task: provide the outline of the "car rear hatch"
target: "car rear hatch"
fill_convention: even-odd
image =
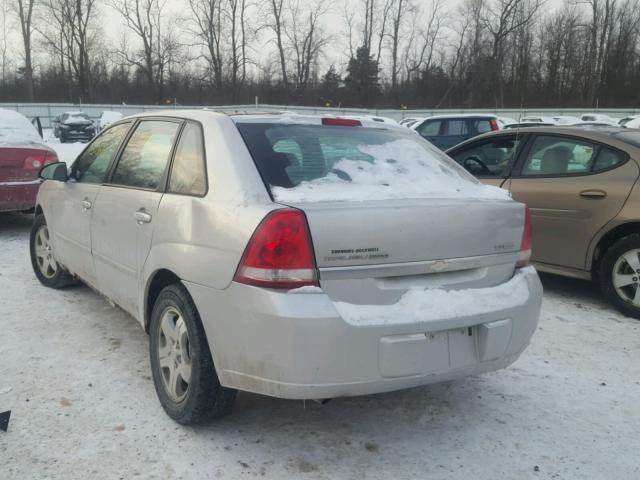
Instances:
[[[504,191],[480,184],[446,156],[410,131],[331,125],[289,125],[248,122],[237,125],[276,203],[302,210],[308,222],[322,289],[335,301],[355,304],[386,305],[396,303],[408,290],[430,288],[459,289],[489,287],[503,283],[512,277],[519,255],[525,215],[524,206],[510,200]]]
[[[304,211],[309,225],[322,289],[334,300],[366,304],[393,304],[410,288],[437,288],[456,289],[494,286],[511,278],[518,257],[523,228],[524,210],[522,205],[509,201],[477,201],[462,199],[428,199],[394,200],[387,202],[288,204]]]

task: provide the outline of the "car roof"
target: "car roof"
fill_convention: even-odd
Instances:
[[[266,123],[297,124],[320,125],[323,118],[339,118],[359,120],[363,127],[377,128],[396,129],[406,131],[406,127],[402,126],[396,122],[383,122],[372,119],[382,117],[365,117],[357,115],[308,115],[285,111],[281,112],[252,112],[241,111],[230,113],[205,109],[168,109],[166,110],[152,111],[141,113],[127,117],[128,118],[159,117],[163,117],[182,118],[205,122],[214,118],[229,118],[235,123]]]
[[[640,151],[640,129],[631,129],[622,127],[610,126],[602,126],[594,127],[587,125],[585,126],[535,126],[509,129],[485,133],[452,147],[451,149],[481,139],[511,135],[519,133],[554,134],[558,134],[584,138],[585,139],[607,144],[625,150],[636,150]]]
[[[492,119],[492,118],[496,119],[498,118],[495,114],[477,113],[478,114],[470,113],[466,113],[462,114],[448,114],[436,115],[423,118],[422,120],[431,120],[459,118],[485,118]]]

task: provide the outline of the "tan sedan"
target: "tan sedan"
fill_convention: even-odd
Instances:
[[[514,199],[527,204],[531,210],[533,227],[533,260],[538,270],[567,276],[598,281],[605,296],[621,311],[636,318],[640,318],[640,213],[640,130],[616,128],[564,127],[555,126],[507,130],[479,136],[453,147],[447,153],[483,182],[510,190]]]

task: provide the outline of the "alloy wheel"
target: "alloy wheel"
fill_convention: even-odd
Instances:
[[[189,345],[189,337],[186,324],[180,312],[173,307],[169,307],[163,312],[158,333],[158,362],[164,388],[171,400],[177,403],[181,402],[187,395],[192,374],[192,362]]]
[[[50,279],[56,275],[58,269],[58,265],[53,256],[52,247],[49,232],[46,225],[42,225],[38,230],[35,237],[35,254],[40,272],[45,278]]]
[[[612,279],[613,285],[619,297],[624,300],[636,306],[640,307],[640,249],[633,249],[622,254],[615,263],[612,274]]]

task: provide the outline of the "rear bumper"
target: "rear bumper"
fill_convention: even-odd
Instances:
[[[29,210],[35,206],[36,198],[42,180],[36,179],[35,180],[17,181],[0,181],[0,211],[16,211]]]
[[[543,289],[534,268],[527,268],[518,273],[527,291],[526,299],[478,314],[400,323],[396,320],[390,323],[377,321],[352,323],[342,317],[331,299],[323,293],[284,293],[233,283],[226,290],[217,290],[191,283],[185,283],[200,312],[220,381],[225,386],[281,398],[300,399],[332,398],[385,392],[453,379],[504,368],[516,360],[528,344],[537,326]]]
[[[92,139],[96,134],[95,130],[88,132],[73,132],[61,130],[59,137],[65,140],[83,140],[87,141]]]

